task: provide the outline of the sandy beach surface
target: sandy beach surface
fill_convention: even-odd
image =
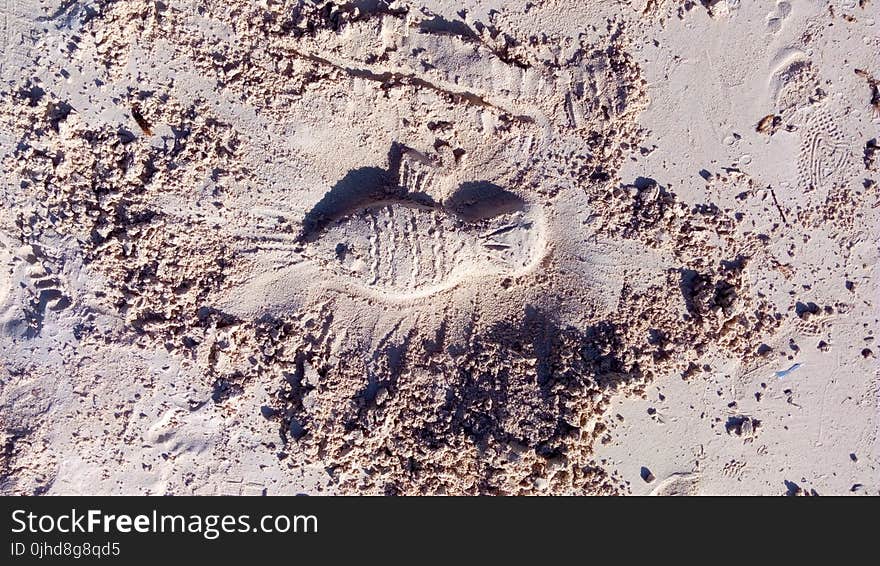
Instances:
[[[877,0],[597,0],[593,1],[407,0],[0,0],[0,494],[363,494],[880,495],[880,378],[877,359],[880,220],[880,5]]]

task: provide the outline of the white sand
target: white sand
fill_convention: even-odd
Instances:
[[[880,24],[874,2],[742,1],[463,2],[133,1],[111,2],[0,2],[0,164],[0,436],[0,489],[4,493],[292,494],[296,493],[879,494],[880,379],[876,362],[878,211],[876,139],[880,129]]]

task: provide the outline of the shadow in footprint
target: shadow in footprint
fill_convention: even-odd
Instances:
[[[412,203],[428,207],[439,206],[432,196],[400,184],[403,160],[416,160],[427,168],[433,166],[428,158],[400,144],[394,143],[389,152],[389,169],[374,167],[364,167],[351,170],[330,189],[304,216],[302,230],[298,238],[301,243],[314,242],[333,221],[373,204],[388,200]],[[443,206],[467,222],[477,222],[526,209],[526,203],[521,197],[487,181],[462,183]]]
[[[419,24],[419,30],[426,33],[440,35],[450,35],[459,37],[466,41],[473,42],[480,42],[479,36],[463,21],[448,20],[436,14],[432,19],[422,21]]]
[[[426,194],[409,190],[399,184],[403,156],[417,153],[401,144],[393,143],[388,153],[389,169],[377,167],[364,167],[353,169],[338,181],[304,216],[302,230],[299,237],[300,242],[314,242],[328,225],[335,220],[377,202],[388,200],[397,200],[432,207],[437,205],[433,198]]]
[[[323,230],[334,220],[370,203],[393,195],[396,184],[387,170],[376,167],[364,167],[349,171],[343,178],[338,181],[312,209],[307,212],[303,220],[303,226],[300,241],[313,242]]]
[[[526,206],[525,202],[521,197],[494,184],[485,181],[463,183],[447,201],[443,204],[467,222],[476,222],[493,218],[502,215],[525,210]]]

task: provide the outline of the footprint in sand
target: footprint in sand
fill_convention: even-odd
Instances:
[[[798,186],[806,192],[817,191],[820,198],[834,185],[843,181],[841,173],[853,156],[852,148],[837,123],[837,118],[830,106],[828,97],[820,87],[815,67],[802,51],[795,49],[785,49],[777,55],[775,70],[771,73],[768,88],[768,93],[785,128],[796,131],[801,137],[798,159]]]
[[[827,190],[836,182],[841,181],[839,174],[850,158],[852,153],[841,131],[831,113],[824,107],[820,106],[806,121],[801,132],[801,148],[799,156],[800,185],[820,190]]]
[[[800,49],[782,49],[774,61],[775,67],[770,74],[768,87],[769,95],[779,114],[788,115],[820,99],[819,83],[817,72],[813,64]]]
[[[767,28],[770,33],[775,34],[781,30],[785,20],[788,18],[792,10],[791,4],[785,0],[777,2],[775,10],[767,15]]]
[[[14,246],[10,240],[0,239],[0,334],[33,338],[40,334],[48,311],[57,313],[71,306],[71,300],[65,291],[66,283],[63,276],[46,266],[35,249],[29,246]]]
[[[689,496],[698,495],[699,490],[700,476],[695,473],[674,473],[660,482],[649,495],[656,496]]]
[[[431,294],[462,282],[488,276],[514,276],[533,267],[544,250],[543,224],[539,214],[520,197],[490,183],[479,182],[462,184],[444,199],[450,183],[418,152],[406,149],[392,169],[397,171],[396,186],[347,188],[340,184],[326,197],[306,217],[300,234],[259,234],[253,237],[258,248],[293,253],[296,262],[316,264],[326,272],[351,282],[361,288],[397,297]]]

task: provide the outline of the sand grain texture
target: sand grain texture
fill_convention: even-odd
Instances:
[[[4,49],[0,95],[0,404],[0,488],[5,493],[293,494],[525,494],[878,493],[877,256],[877,170],[873,156],[880,120],[872,77],[880,77],[877,17],[858,3],[629,1],[510,3],[138,0],[22,1],[0,4]]]

